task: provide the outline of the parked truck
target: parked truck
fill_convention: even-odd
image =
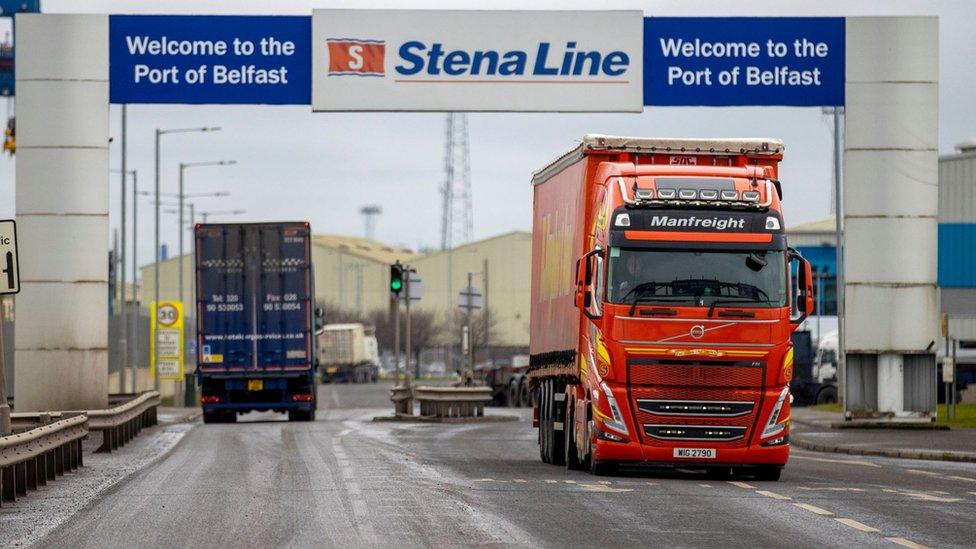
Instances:
[[[777,480],[789,456],[790,381],[793,367],[790,334],[813,308],[811,265],[787,246],[781,205],[782,188],[777,176],[784,145],[776,139],[659,139],[586,135],[579,145],[533,174],[534,201],[529,376],[539,399],[534,415],[542,461],[607,474],[621,464],[697,466],[719,476],[749,473],[760,479]]]
[[[328,324],[316,334],[318,363],[321,371],[322,383],[339,382],[374,383],[378,380],[379,368],[379,356],[377,340],[373,329],[358,323],[347,323],[343,324]]]
[[[315,419],[316,401],[314,332],[316,312],[312,310],[314,297],[309,224],[304,222],[279,223],[205,224],[196,226],[196,292],[198,356],[196,378],[201,390],[204,423],[235,422],[237,414],[255,411],[287,412],[290,421],[311,421]]]

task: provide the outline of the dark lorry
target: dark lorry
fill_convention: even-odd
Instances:
[[[196,248],[197,366],[196,377],[201,389],[201,401],[205,423],[234,422],[238,413],[270,410],[287,413],[291,421],[313,421],[316,411],[314,332],[317,312],[313,311],[314,295],[309,224],[304,222],[213,224],[196,225]]]

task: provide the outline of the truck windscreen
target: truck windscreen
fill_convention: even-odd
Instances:
[[[711,306],[715,301],[727,306],[780,307],[787,305],[787,289],[786,261],[783,251],[664,250],[610,247],[609,253],[607,302],[620,304],[653,303],[693,306]]]

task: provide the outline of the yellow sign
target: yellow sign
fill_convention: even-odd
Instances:
[[[151,375],[154,379],[158,372],[160,380],[182,380],[184,376],[184,359],[185,353],[183,304],[177,301],[159,302],[151,302],[151,334],[150,341]]]

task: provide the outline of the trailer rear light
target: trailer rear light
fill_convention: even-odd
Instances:
[[[634,193],[636,198],[640,200],[650,200],[654,198],[654,193],[653,189],[635,189]]]
[[[715,200],[718,198],[719,194],[717,190],[709,189],[704,189],[699,191],[699,195],[702,200]]]
[[[214,404],[220,402],[220,396],[206,395],[205,396],[201,396],[200,400],[202,404]]]
[[[295,394],[290,398],[294,402],[309,402],[313,400],[313,394]]]
[[[742,194],[742,200],[749,202],[758,202],[760,198],[760,194],[759,191],[744,191]]]
[[[540,410],[538,406],[533,406],[533,412],[532,427],[537,429],[540,425]]]
[[[678,195],[680,199],[688,200],[692,200],[696,199],[698,195],[698,191],[695,189],[679,189]]]
[[[675,199],[677,196],[677,191],[674,189],[658,189],[657,195],[659,199]]]
[[[722,200],[730,201],[734,201],[739,199],[739,195],[738,191],[734,190],[721,190],[721,196]]]

